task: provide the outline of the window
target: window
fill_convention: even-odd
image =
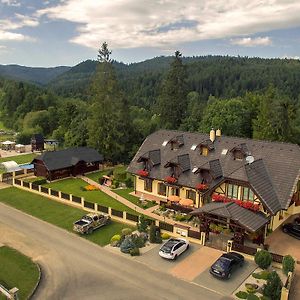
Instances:
[[[206,156],[208,156],[208,148],[206,147],[202,147],[201,150],[201,155]]]
[[[243,200],[247,200],[254,201],[254,195],[253,191],[249,188],[248,187],[244,187],[243,190]]]
[[[174,195],[179,196],[179,188],[172,188],[171,191],[171,195]]]
[[[234,160],[243,160],[245,156],[243,152],[239,150],[236,150],[233,152]]]
[[[152,192],[152,181],[154,180],[147,178],[145,178],[144,181],[144,190],[150,192]]]
[[[196,192],[192,190],[187,190],[186,193],[186,198],[189,199],[193,200],[194,202],[196,199]]]
[[[229,184],[228,183],[227,191],[227,195],[229,198],[233,198],[237,199],[238,197],[238,187],[237,185]]]
[[[161,183],[158,183],[158,193],[159,195],[166,196],[166,188],[165,184]]]

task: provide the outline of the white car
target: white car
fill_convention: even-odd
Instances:
[[[185,239],[177,238],[172,238],[170,239],[162,245],[159,251],[159,255],[164,258],[169,259],[176,260],[178,256],[188,249],[189,247],[189,241]]]

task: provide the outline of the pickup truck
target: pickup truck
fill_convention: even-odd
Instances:
[[[79,220],[73,223],[73,230],[82,234],[88,234],[92,233],[95,229],[99,228],[109,223],[111,219],[112,218],[108,215],[101,213],[90,213],[86,215],[85,215]]]

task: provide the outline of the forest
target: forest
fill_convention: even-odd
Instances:
[[[178,130],[208,132],[212,128],[220,128],[223,135],[228,135],[300,144],[300,60],[213,56],[199,57],[185,57],[178,51],[171,57],[159,57],[139,63],[126,65],[112,60],[108,45],[104,43],[98,53],[98,59],[83,62],[72,68],[67,68],[44,86],[31,84],[24,81],[11,80],[4,76],[0,77],[0,106],[1,120],[6,127],[18,132],[17,143],[28,143],[33,133],[42,133],[45,137],[57,139],[61,147],[88,146],[94,147],[105,156],[106,160],[114,162],[128,162],[147,135],[161,128]]]

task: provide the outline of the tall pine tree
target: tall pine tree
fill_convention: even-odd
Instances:
[[[92,103],[90,109],[90,117],[88,121],[88,135],[89,133],[88,145],[96,149],[104,155],[105,159],[114,162],[124,161],[126,158],[129,145],[129,139],[130,129],[128,107],[127,102],[119,87],[115,71],[110,58],[111,51],[108,48],[107,44],[103,43],[98,55],[98,66],[92,83],[91,90]]]
[[[163,81],[160,94],[158,98],[157,108],[160,115],[160,119],[161,127],[168,129],[178,129],[180,125],[186,114],[187,106],[187,89],[186,78],[187,80],[186,66],[182,64],[181,53],[178,51],[175,52],[175,57],[171,65],[166,77]]]

